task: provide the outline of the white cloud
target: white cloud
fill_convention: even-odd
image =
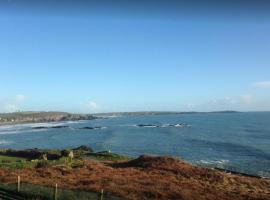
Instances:
[[[195,108],[195,104],[191,103],[188,103],[187,106],[188,109],[191,110]]]
[[[258,88],[270,88],[270,81],[260,81],[262,82],[257,82],[253,83],[253,87],[254,86]]]
[[[20,94],[16,96],[16,100],[17,102],[21,102],[25,100],[25,96]]]
[[[257,99],[253,96],[249,94],[244,94],[246,95],[241,95],[237,96],[220,98],[212,100],[207,103],[205,103],[201,105],[203,111],[204,110],[245,110],[251,110],[257,106]]]
[[[15,112],[19,110],[19,109],[18,105],[12,104],[8,104],[4,106],[4,111],[7,112]]]
[[[25,96],[23,95],[15,95],[17,96],[7,97],[0,97],[0,112],[14,112],[20,110],[20,108],[22,104],[25,100]]]
[[[212,102],[210,103],[217,105],[228,105],[235,104],[238,102],[236,100],[229,97],[225,97],[225,98],[216,99],[212,100]]]
[[[241,95],[243,96],[233,97],[235,98],[228,97],[217,99],[211,101],[210,104],[218,106],[226,106],[244,104],[252,104],[253,102],[253,96],[251,95]]]
[[[243,95],[242,98],[243,103],[247,104],[251,104],[253,101],[253,97],[250,95]]]
[[[100,107],[96,102],[92,101],[88,101],[85,105],[86,109],[90,111],[95,111],[99,109]]]

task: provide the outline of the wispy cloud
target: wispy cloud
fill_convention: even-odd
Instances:
[[[25,96],[20,94],[18,94],[15,99],[16,99],[17,102],[23,102],[25,100]]]
[[[88,101],[85,105],[85,107],[88,111],[93,112],[97,111],[100,107],[95,101]]]
[[[230,105],[235,104],[238,102],[234,99],[229,97],[224,97],[226,98],[215,99],[210,102],[211,104],[218,105]]]
[[[258,88],[270,88],[270,81],[260,81],[262,82],[257,82],[253,83],[253,87],[254,86]]]
[[[251,95],[243,95],[242,98],[242,102],[246,104],[251,104],[253,101],[253,96]]]
[[[15,112],[19,110],[19,106],[15,104],[6,104],[6,106],[5,104],[3,108],[4,112]]]
[[[235,97],[228,97],[217,99],[212,100],[210,103],[210,104],[215,105],[223,106],[232,105],[247,104],[246,105],[253,103],[253,99],[254,99],[252,95],[246,94],[248,95],[244,95]]]
[[[23,95],[20,94],[12,97],[0,97],[0,112],[14,112],[20,110],[20,108],[23,102],[25,101],[26,97]]]
[[[186,106],[188,110],[192,110],[195,109],[195,104],[191,103],[188,103]]]

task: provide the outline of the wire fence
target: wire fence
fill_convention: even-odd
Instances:
[[[112,196],[108,194],[102,190],[99,193],[95,192],[91,192],[76,190],[62,189],[57,187],[57,183],[54,187],[50,187],[38,185],[28,183],[24,183],[19,181],[18,182],[17,184],[0,184],[0,199],[15,199],[48,200],[103,200],[124,200],[123,198]]]

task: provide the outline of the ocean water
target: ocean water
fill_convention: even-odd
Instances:
[[[209,167],[217,167],[260,176],[270,177],[270,112],[252,112],[248,113],[225,113],[162,115],[132,116],[128,116],[87,121],[38,124],[31,124],[8,126],[4,126],[0,127],[0,147],[21,149],[30,148],[69,148],[76,147],[80,145],[89,145],[97,151],[106,150],[110,150],[114,152],[135,157],[144,154],[177,156],[195,165],[201,165]],[[70,127],[57,129],[52,128],[46,129],[32,129],[36,126],[54,126],[57,125],[67,125]],[[103,127],[102,129],[86,130],[78,128],[86,126],[99,126]],[[159,127],[137,127],[138,124],[153,124],[161,126]],[[166,125],[170,124],[177,124],[183,123],[189,126],[177,127],[172,127]]]

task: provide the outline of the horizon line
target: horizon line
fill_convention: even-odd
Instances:
[[[60,113],[79,114],[89,114],[93,115],[102,114],[111,114],[116,113],[114,114],[136,113],[180,113],[178,114],[185,113],[206,113],[225,112],[235,112],[239,113],[254,112],[270,112],[269,110],[263,111],[253,111],[245,110],[247,111],[231,110],[221,110],[203,111],[171,111],[161,110],[143,111],[145,110],[139,111],[117,111],[99,112],[92,113],[88,112],[85,113],[81,112],[76,112],[60,111],[54,110],[56,111],[35,111],[31,110],[33,111],[24,111],[6,112],[0,112],[0,114],[6,114],[25,113],[40,113],[45,112],[50,113],[48,112],[56,113]]]

